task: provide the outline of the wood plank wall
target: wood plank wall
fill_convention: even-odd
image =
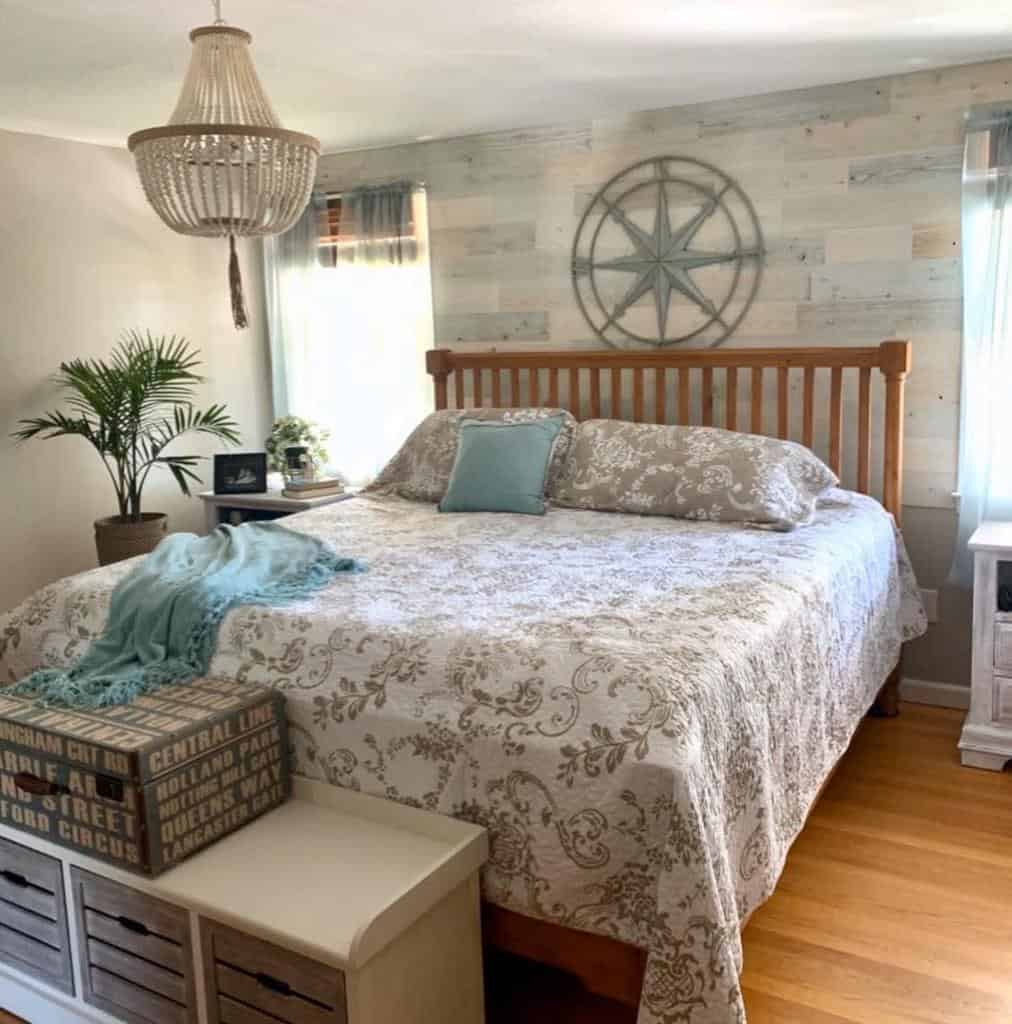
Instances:
[[[687,155],[714,162],[740,181],[757,206],[769,249],[767,271],[757,302],[731,344],[781,345],[873,344],[888,336],[913,339],[915,368],[907,387],[906,504],[951,509],[956,454],[960,309],[959,216],[962,114],[973,104],[1012,98],[1012,61],[1004,61],[527,130],[511,131],[328,156],[321,161],[319,184],[331,190],[406,175],[429,184],[436,343],[453,347],[595,345],[575,305],[569,277],[570,247],[579,216],[596,189],[613,174],[636,160],[663,153]],[[829,396],[815,395],[816,416],[825,415]],[[803,375],[791,376],[791,389],[806,388]],[[852,386],[846,402],[857,402],[859,384]]]

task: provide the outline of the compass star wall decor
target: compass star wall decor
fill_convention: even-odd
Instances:
[[[572,269],[575,296],[586,320],[602,340],[614,347],[627,347],[630,342],[664,346],[696,339],[715,347],[732,334],[747,313],[760,285],[764,250],[760,225],[750,200],[734,180],[710,164],[687,157],[661,156],[636,163],[613,177],[598,191],[582,216],[573,244]]]

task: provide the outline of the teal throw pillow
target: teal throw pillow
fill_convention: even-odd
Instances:
[[[545,512],[544,492],[548,468],[554,444],[563,424],[563,417],[550,417],[538,420],[510,423],[476,420],[461,420],[457,453],[446,493],[438,506],[440,512],[506,512],[541,515]]]

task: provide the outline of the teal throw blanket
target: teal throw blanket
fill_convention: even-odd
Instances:
[[[268,521],[235,527],[223,525],[204,538],[188,533],[171,534],[116,586],[112,596],[109,617],[103,634],[71,670],[38,670],[9,691],[58,707],[101,707],[126,703],[161,686],[205,675],[216,644],[218,626],[229,608],[242,604],[278,605],[303,598],[331,582],[338,573],[360,571],[363,567],[353,559],[336,557],[323,542]]]

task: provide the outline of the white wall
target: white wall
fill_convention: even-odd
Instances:
[[[185,238],[168,231],[146,204],[129,153],[121,150],[0,131],[0,500],[0,610],[10,607],[43,583],[96,565],[92,520],[116,512],[114,492],[98,457],[82,439],[70,438],[15,444],[9,436],[19,420],[59,405],[50,377],[63,359],[106,356],[122,330],[133,327],[188,337],[202,352],[203,402],[224,401],[241,426],[244,448],[261,448],[270,426],[269,372],[258,245],[241,253],[251,328],[238,333],[232,325],[227,289],[227,245],[223,241]],[[171,529],[199,529],[202,520],[199,500],[183,498],[168,473],[148,481],[144,510],[168,512]],[[182,442],[173,450],[210,452],[214,445]],[[211,486],[211,461],[201,473]]]

